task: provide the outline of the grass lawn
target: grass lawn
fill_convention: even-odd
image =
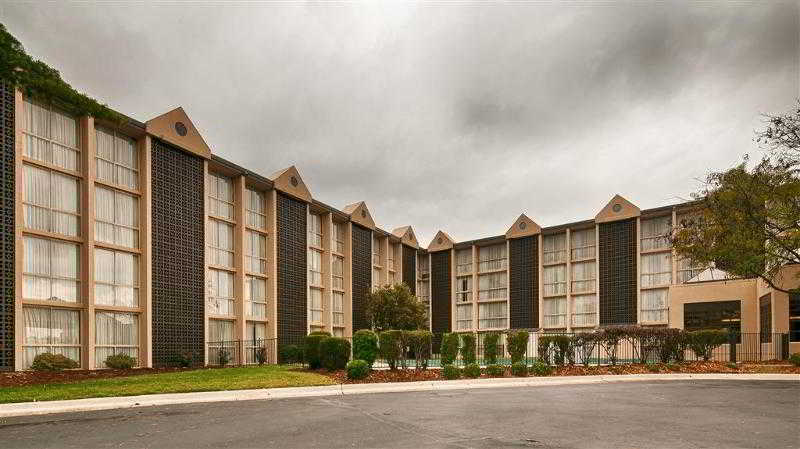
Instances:
[[[285,366],[266,365],[173,372],[91,380],[69,383],[32,385],[0,388],[0,403],[59,400],[119,396],[130,396],[148,394],[251,389],[327,385],[335,383],[331,378],[323,375],[301,371]]]

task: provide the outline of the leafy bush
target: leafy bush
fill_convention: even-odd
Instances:
[[[190,351],[186,351],[188,352],[183,352],[174,356],[173,360],[175,365],[185,368],[189,367],[193,364],[194,358],[194,353]]]
[[[427,369],[428,364],[431,354],[432,335],[431,331],[419,330],[417,331],[404,331],[405,336],[404,339],[415,360],[415,368],[419,370],[422,369]]]
[[[546,364],[539,360],[535,360],[530,368],[530,373],[536,376],[547,376],[552,373],[553,368],[549,365]]]
[[[503,377],[505,374],[505,367],[501,365],[497,364],[492,364],[487,366],[486,371],[487,374],[492,377]]]
[[[589,366],[593,354],[598,342],[597,334],[594,332],[584,332],[573,335],[571,345],[578,357],[580,362],[585,366]]]
[[[108,368],[115,369],[129,369],[133,368],[136,364],[136,359],[126,354],[117,354],[106,357],[105,364]]]
[[[508,350],[511,357],[512,364],[514,363],[521,362],[526,354],[529,337],[529,333],[526,331],[510,331],[507,335],[507,340]]]
[[[538,343],[539,359],[545,363],[549,363],[552,362],[557,365],[563,365],[566,359],[574,360],[571,354],[571,339],[569,336],[561,335],[545,335],[540,337]]]
[[[460,349],[461,355],[465,365],[474,364],[476,361],[476,339],[474,334],[466,333],[461,335],[461,341],[462,345]]]
[[[378,337],[372,330],[363,329],[353,333],[353,359],[365,361],[371,368],[379,353],[378,341]]]
[[[800,353],[795,353],[790,356],[788,360],[792,365],[800,367]]]
[[[491,332],[483,335],[483,346],[484,362],[487,364],[492,365],[497,363],[498,354],[499,346],[500,334],[496,332]]]
[[[451,364],[445,364],[442,369],[442,375],[445,379],[452,380],[460,378],[461,374],[461,370],[457,367]]]
[[[700,330],[696,331],[688,332],[688,345],[696,355],[706,361],[710,359],[715,349],[728,342],[729,336],[727,330]]]
[[[279,353],[280,363],[287,364],[293,364],[302,363],[304,359],[303,347],[298,345],[284,345],[280,347]]]
[[[612,365],[616,365],[618,358],[617,356],[618,346],[621,340],[627,335],[625,327],[607,327],[597,332],[598,343],[603,347]]]
[[[347,379],[363,379],[369,374],[370,370],[370,365],[367,361],[363,360],[356,359],[351,361],[346,364]]]
[[[389,286],[384,286],[376,289],[367,294],[365,309],[366,316],[373,328],[379,331],[394,330],[417,330],[426,327],[427,322],[425,305],[415,296],[411,292],[406,284],[402,283]]]
[[[221,366],[226,366],[231,360],[231,355],[228,349],[224,348],[225,347],[221,347],[217,349],[218,353],[217,354],[218,365]]]
[[[257,348],[255,352],[255,358],[258,364],[261,365],[267,363],[268,359],[268,352],[266,347],[262,345],[262,347]]]
[[[330,337],[330,333],[322,331],[315,331],[304,337],[303,351],[305,358],[305,360],[308,364],[310,369],[319,369],[321,366],[321,356],[319,346],[323,339]]]
[[[350,357],[351,345],[349,341],[343,338],[333,337],[325,337],[319,344],[320,360],[321,366],[330,371],[345,369]]]
[[[513,376],[519,377],[523,377],[527,376],[528,372],[528,368],[525,363],[519,362],[518,362],[511,365],[511,372]]]
[[[453,364],[457,357],[459,349],[459,338],[458,334],[452,333],[446,333],[442,336],[441,343],[441,363],[444,365]]]
[[[379,349],[380,355],[387,363],[392,371],[397,369],[398,360],[405,359],[405,353],[403,341],[403,331],[397,330],[389,330],[379,333]]]
[[[476,378],[480,377],[481,373],[480,367],[476,363],[472,363],[465,366],[463,370],[465,377],[472,378]]]
[[[658,358],[661,363],[668,363],[672,360],[679,362],[684,360],[684,354],[688,345],[687,334],[684,330],[671,328],[664,328],[659,331],[661,335],[661,343],[658,350]]]
[[[61,354],[55,354],[47,352],[39,354],[35,357],[33,363],[32,361],[31,369],[35,371],[60,371],[66,369],[75,369],[79,367],[79,363]]]

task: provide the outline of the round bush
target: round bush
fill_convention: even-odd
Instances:
[[[476,363],[476,338],[474,334],[466,333],[461,335],[461,346],[460,350],[462,358],[465,364],[469,365]]]
[[[108,368],[115,369],[129,369],[133,368],[136,364],[136,359],[126,354],[117,354],[106,357],[105,364]]]
[[[352,380],[365,378],[369,374],[370,370],[370,366],[367,361],[363,360],[354,360],[347,363],[346,368],[347,374],[347,378]]]
[[[363,329],[356,332],[353,336],[353,358],[357,360],[363,360],[370,366],[372,366],[377,357],[379,349],[378,346],[378,337],[372,330]]]
[[[330,371],[345,369],[350,357],[351,346],[349,341],[343,338],[333,337],[325,337],[319,344],[319,348],[320,362],[321,366]]]
[[[496,364],[492,364],[487,366],[486,371],[489,376],[496,377],[501,377],[505,376],[505,367],[501,365]]]
[[[480,366],[474,363],[473,363],[468,365],[463,369],[465,377],[472,378],[476,378],[480,377],[481,373]]]
[[[303,352],[305,357],[305,360],[308,364],[310,369],[317,369],[321,367],[321,358],[319,348],[319,346],[323,339],[330,337],[331,335],[329,332],[315,331],[306,336],[304,340]]]
[[[457,357],[459,350],[459,335],[454,333],[447,333],[441,336],[441,363],[444,365],[453,364]]]
[[[43,353],[36,356],[30,368],[35,371],[60,371],[64,369],[75,369],[79,367],[79,363],[63,355],[50,353]]]
[[[528,372],[528,369],[525,363],[519,362],[512,364],[511,369],[512,375],[519,377],[523,377],[527,376]]]
[[[445,379],[450,380],[459,379],[461,375],[461,370],[457,367],[451,364],[445,364],[442,369],[442,375]]]
[[[794,353],[788,358],[789,362],[795,366],[800,366],[800,353]]]
[[[530,373],[536,376],[548,376],[552,371],[552,367],[538,360],[531,365],[530,369]]]
[[[280,347],[279,352],[280,363],[285,364],[291,364],[302,363],[304,358],[303,353],[303,348],[298,345],[293,345],[284,345]]]

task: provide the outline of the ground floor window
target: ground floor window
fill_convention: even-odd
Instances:
[[[105,361],[109,356],[117,354],[126,354],[138,360],[139,356],[139,316],[131,313],[97,312],[95,316],[95,365],[99,368],[105,367]]]
[[[215,365],[226,364],[234,361],[235,351],[235,338],[234,325],[233,321],[210,319],[208,323],[208,364]]]
[[[467,330],[472,328],[472,304],[456,304],[456,330]]]
[[[800,342],[800,293],[791,293],[789,296],[789,338],[791,342]]]
[[[52,308],[34,308],[24,307],[23,312],[24,317],[23,364],[24,369],[29,368],[38,354],[47,353],[60,354],[81,364],[80,317],[80,312],[75,310]]]
[[[246,324],[246,332],[244,344],[245,356],[245,363],[250,364],[258,363],[259,359],[259,353],[263,348],[267,348],[267,343],[266,338],[267,332],[266,323],[249,321]]]
[[[597,323],[598,301],[596,295],[581,295],[572,297],[572,311],[571,316],[572,326],[577,327],[586,327],[595,326]]]
[[[336,337],[343,338],[344,336],[344,328],[340,327],[334,327],[333,330],[333,336]]]
[[[565,297],[559,297],[557,298],[545,298],[543,302],[543,327],[566,327],[566,321],[567,303]]]
[[[507,326],[507,302],[493,302],[491,303],[483,303],[479,304],[478,315],[478,328],[481,329],[504,328]]]
[[[767,294],[759,298],[759,312],[760,334],[760,339],[761,343],[770,343],[772,340],[771,305],[771,294]]]
[[[684,304],[684,328],[688,331],[707,329],[726,329],[737,334],[740,332],[741,314],[741,301],[735,300],[733,301],[701,302]]]
[[[649,289],[641,291],[641,320],[645,323],[660,323],[667,322],[668,318],[668,289]]]

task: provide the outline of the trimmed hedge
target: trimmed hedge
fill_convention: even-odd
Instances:
[[[500,334],[496,332],[491,332],[483,335],[483,346],[484,362],[487,364],[492,365],[497,363],[499,348]]]
[[[539,360],[535,360],[530,368],[530,373],[536,376],[547,376],[551,374],[553,369],[552,367],[546,364]]]
[[[512,364],[515,363],[522,362],[525,356],[529,339],[529,333],[526,331],[509,331],[507,337],[508,351],[511,357]]]
[[[397,330],[389,330],[379,333],[379,351],[380,355],[387,363],[392,371],[397,369],[398,361],[405,359],[405,355],[403,337],[403,331]]]
[[[794,353],[789,357],[788,361],[795,366],[796,366],[800,367],[800,353]]]
[[[293,345],[284,345],[280,346],[279,353],[279,357],[280,363],[289,364],[294,364],[303,363],[304,360],[303,347],[299,345]]]
[[[511,372],[513,376],[520,377],[526,377],[528,374],[528,368],[525,363],[519,362],[518,362],[511,365]]]
[[[696,331],[688,332],[688,345],[696,355],[706,361],[710,359],[713,354],[714,349],[728,342],[730,337],[727,330],[700,330]]]
[[[378,336],[372,330],[362,329],[353,334],[353,359],[365,361],[371,368],[379,353],[378,340]]]
[[[431,356],[431,347],[433,335],[430,331],[424,330],[418,330],[416,331],[404,331],[404,341],[415,360],[415,368],[419,370],[427,369],[428,363]]]
[[[319,344],[320,360],[321,366],[330,371],[345,369],[350,357],[351,345],[349,341],[343,338],[335,337],[325,337]]]
[[[442,375],[445,379],[452,380],[460,378],[461,374],[461,370],[457,367],[451,364],[447,364],[442,366]]]
[[[133,368],[136,364],[136,359],[126,354],[117,354],[106,357],[105,364],[108,368],[115,369],[129,369]]]
[[[476,363],[476,338],[474,334],[470,333],[465,333],[460,336],[462,345],[460,349],[462,359],[465,365],[468,365]]]
[[[476,378],[480,377],[481,373],[480,366],[475,363],[474,363],[467,365],[463,370],[464,376],[470,378]]]
[[[453,364],[457,357],[459,350],[459,338],[458,334],[452,333],[446,333],[442,335],[441,344],[441,362],[443,366],[446,365]]]
[[[306,336],[305,335],[303,349],[305,360],[308,364],[310,369],[318,369],[322,366],[319,346],[323,339],[331,337],[330,333],[322,331],[315,331]]]
[[[370,366],[368,362],[364,360],[355,359],[347,363],[346,368],[347,374],[347,378],[353,380],[366,378],[370,371]]]
[[[55,354],[47,352],[39,354],[35,357],[33,363],[32,361],[31,369],[35,371],[60,371],[66,369],[75,369],[80,367],[79,363],[61,354]]]
[[[505,368],[503,365],[495,364],[490,364],[492,365],[488,365],[486,369],[486,373],[490,376],[495,377],[503,377],[505,374]]]

